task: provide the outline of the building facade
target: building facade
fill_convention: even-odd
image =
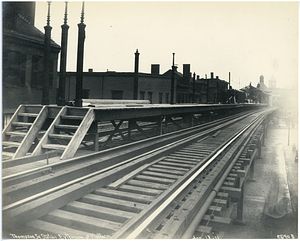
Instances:
[[[2,68],[3,104],[3,112],[16,109],[19,105],[28,103],[33,104],[40,104],[42,97],[43,66],[44,46],[44,34],[34,26],[35,12],[35,2],[2,2],[3,16],[3,64]],[[51,40],[51,51],[49,93],[50,103],[55,103],[56,99],[57,63],[60,46]]]

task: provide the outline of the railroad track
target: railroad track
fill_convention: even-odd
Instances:
[[[116,157],[112,157],[112,152],[106,150],[102,154],[103,159],[99,162],[99,155],[89,155],[88,160],[96,156],[94,163],[79,158],[51,167],[50,172],[38,177],[36,170],[20,177],[7,178],[3,191],[3,219],[6,225],[6,234],[25,234],[39,234],[56,236],[68,234],[76,238],[84,237],[97,238],[101,237],[124,238],[175,238],[182,234],[184,228],[180,227],[173,235],[169,230],[174,224],[169,220],[185,222],[191,220],[195,211],[206,198],[211,188],[229,164],[228,157],[238,152],[240,146],[245,140],[241,141],[237,135],[242,136],[252,132],[243,127],[257,119],[262,119],[265,113],[257,112],[241,116],[221,122],[216,122],[200,129],[192,128],[192,130],[174,134],[169,134],[162,138],[168,140],[162,141],[154,138],[149,142],[145,141],[124,147],[120,147]],[[119,154],[130,147],[137,146],[137,150]],[[201,197],[199,202],[195,202],[194,192],[198,192],[197,196]],[[180,210],[190,215],[174,215]],[[72,167],[68,165],[72,162],[77,164]],[[205,192],[203,186],[208,186]],[[244,129],[245,134],[239,133]],[[211,181],[210,185],[204,183]]]

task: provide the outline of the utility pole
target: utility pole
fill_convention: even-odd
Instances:
[[[59,106],[63,106],[66,104],[65,95],[65,91],[66,71],[67,52],[68,32],[69,27],[67,24],[67,6],[68,2],[65,2],[65,6],[64,23],[65,24],[61,25],[62,30],[61,39],[61,50],[60,67],[59,86],[58,92],[57,95],[57,105]]]
[[[83,65],[84,49],[85,33],[85,29],[86,25],[82,22],[84,22],[84,2],[83,0],[82,6],[81,21],[78,25],[78,42],[77,61],[77,66],[76,85],[76,86],[75,107],[82,107],[82,102],[83,82]]]
[[[135,55],[135,65],[134,80],[134,86],[133,91],[134,91],[133,95],[135,101],[136,100],[138,99],[138,77],[139,61],[139,53],[137,48]]]
[[[173,53],[173,59],[172,66],[171,81],[171,98],[170,102],[171,104],[175,104],[174,99],[174,91],[175,75],[175,65],[174,63],[175,53]]]
[[[42,93],[42,97],[41,104],[44,105],[49,105],[49,82],[50,64],[51,58],[50,60],[51,50],[51,32],[52,28],[50,25],[50,6],[51,2],[49,0],[48,2],[48,6],[47,25],[43,28],[45,29],[44,44],[44,51],[43,68],[43,72],[44,76]]]

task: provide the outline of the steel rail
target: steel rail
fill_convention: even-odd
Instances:
[[[206,213],[209,207],[213,201],[223,184],[225,180],[235,164],[241,154],[251,138],[251,134],[249,134],[246,141],[242,144],[240,149],[235,157],[227,168],[226,170],[214,188],[211,192],[209,196],[201,207],[200,209],[181,237],[181,239],[191,239],[201,221]],[[256,129],[254,126],[254,130],[251,131],[251,133],[255,132],[257,128],[261,123],[264,116],[262,116],[261,118],[260,116],[260,120],[256,125]]]
[[[2,210],[5,211],[15,207],[19,206],[46,195],[62,189],[72,185],[83,181],[87,179],[98,175],[109,171],[117,167],[123,166],[124,165],[128,163],[143,157],[150,155],[154,153],[175,145],[184,143],[189,142],[195,139],[199,138],[217,130],[223,128],[223,127],[228,125],[229,123],[228,121],[227,123],[221,124],[203,132],[195,134],[165,145],[147,152],[134,157],[111,166],[100,170],[89,174],[71,181],[67,182],[53,188],[44,191],[37,194],[21,200],[10,204],[3,207]],[[238,121],[236,119],[231,122],[230,123]]]
[[[248,130],[258,118],[256,118],[253,120],[245,127],[240,131],[230,140],[223,146],[196,172],[182,185],[170,196],[147,218],[138,226],[137,226],[133,232],[126,237],[126,239],[135,239],[140,237],[138,236],[142,234],[142,233],[156,218],[158,216],[164,211],[166,207],[168,207],[179,194],[202,172],[208,166],[230,145],[235,141],[247,130]]]
[[[147,143],[147,145],[152,145],[154,141],[159,141],[159,140],[163,141],[167,138],[178,138],[178,135],[188,135],[188,134],[196,131],[200,131],[205,128],[209,128],[209,127],[217,124],[218,123],[225,123],[230,124],[229,120],[230,121],[234,120],[238,120],[241,118],[246,118],[247,115],[251,115],[254,111],[250,111],[246,113],[240,113],[236,115],[228,117],[218,120],[203,124],[199,126],[196,126],[176,131],[162,135],[149,138],[145,140],[141,140],[133,143],[127,144],[117,147],[90,154],[83,156],[73,158],[63,161],[36,168],[7,176],[2,177],[2,183],[8,182],[19,177],[29,176],[29,175],[45,171],[52,171],[65,165],[69,165],[73,163],[80,162],[92,158],[98,158],[102,155],[109,155],[109,153],[115,152],[122,149],[131,147],[140,144]]]

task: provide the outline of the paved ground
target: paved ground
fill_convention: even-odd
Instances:
[[[245,226],[231,225],[223,238],[230,239],[261,239],[266,238],[270,239],[283,238],[298,238],[298,164],[295,160],[297,146],[297,138],[298,130],[294,127],[289,129],[285,123],[282,122],[277,125],[271,125],[268,131],[268,136],[265,141],[265,145],[262,149],[262,159],[256,159],[254,176],[257,182],[245,182],[244,205],[244,216]],[[280,205],[278,205],[279,213],[289,212],[288,214],[280,218],[275,218],[265,215],[266,209],[270,204],[265,206],[266,201],[277,199],[278,200],[285,194],[288,199]],[[276,215],[278,213],[270,212]]]

